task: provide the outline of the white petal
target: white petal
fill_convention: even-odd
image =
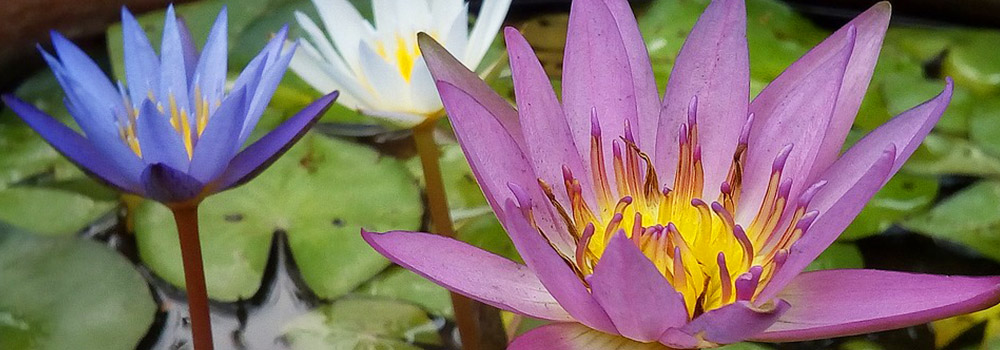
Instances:
[[[327,61],[342,61],[341,57],[335,50],[330,40],[316,24],[313,20],[303,13],[299,11],[295,11],[294,15],[301,28],[305,31],[309,38],[309,42],[315,46]]]
[[[422,57],[415,61],[410,83],[411,96],[413,108],[413,111],[423,114],[430,114],[441,110],[443,106],[436,88],[434,80],[423,58]]]
[[[337,68],[322,60],[320,53],[307,42],[303,42],[290,63],[290,68],[311,86],[322,93],[326,93],[336,90],[340,90],[341,94],[337,101],[339,103],[353,109],[364,108],[371,105],[372,98],[369,91],[362,86],[353,75],[346,74],[347,70]]]
[[[347,0],[313,0],[323,22],[327,32],[330,36],[335,46],[347,64],[356,72],[360,72],[360,62],[358,62],[358,43],[362,40],[370,39],[374,32],[373,28]]]
[[[463,62],[472,70],[476,69],[488,49],[491,45],[499,30],[510,6],[511,0],[485,0],[478,16],[474,27],[469,38],[469,43],[466,49]]]
[[[362,42],[359,48],[363,73],[368,87],[374,94],[377,108],[381,110],[406,110],[406,106],[410,105],[408,87],[398,67],[387,62],[381,57],[366,43]]]
[[[386,120],[403,128],[409,128],[418,125],[428,118],[424,115],[401,112],[370,110],[361,109],[360,111],[364,114],[369,116]]]

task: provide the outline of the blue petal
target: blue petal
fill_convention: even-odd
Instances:
[[[158,103],[164,107],[169,116],[171,112],[170,98],[171,94],[176,102],[177,109],[190,111],[188,96],[186,65],[184,57],[184,48],[177,19],[172,4],[167,10],[161,47],[161,59],[160,94]]]
[[[242,126],[242,117],[245,113],[246,101],[246,89],[240,89],[230,94],[212,115],[195,148],[188,172],[192,176],[203,183],[207,183],[222,173],[238,150],[241,145],[238,141],[239,133]]]
[[[248,96],[253,96],[259,81],[264,71],[267,55],[266,51],[262,51],[245,66],[243,70],[234,82],[232,92],[244,88],[245,88]]]
[[[214,106],[216,102],[222,99],[224,92],[227,70],[227,9],[225,5],[220,12],[210,32],[196,68],[193,80],[192,95],[192,101],[195,101],[194,89],[200,89],[202,100],[210,102],[210,106]]]
[[[159,112],[152,102],[145,100],[136,121],[136,133],[142,153],[143,161],[147,164],[163,163],[175,169],[186,171],[188,167],[189,161],[181,135],[171,126],[168,117]]]
[[[335,91],[325,96],[321,97],[235,156],[224,173],[217,179],[212,181],[212,189],[214,193],[246,183],[252,179],[276,160],[307,132],[332,104],[337,97],[339,93]]]
[[[287,50],[282,50],[287,32],[287,26],[285,26],[268,45],[265,50],[271,51],[268,56],[264,71],[261,78],[256,87],[247,114],[240,137],[240,141],[243,142],[247,139],[259,120],[264,110],[269,102],[282,78],[292,57],[297,46],[297,43],[293,43]]]
[[[144,170],[141,177],[146,197],[165,204],[183,202],[193,199],[198,197],[204,187],[204,185],[185,173],[160,163],[150,165]]]
[[[116,164],[108,159],[86,139],[62,123],[27,103],[10,95],[5,95],[1,97],[3,102],[59,152],[90,175],[101,180],[110,186],[125,192],[140,193],[138,172],[132,173],[123,172]]]
[[[122,6],[122,23],[124,59],[126,75],[126,81],[133,109],[139,107],[141,102],[151,96],[157,96],[155,92],[159,87],[159,60],[144,31],[134,17],[126,8]]]
[[[81,88],[111,107],[117,109],[123,109],[121,97],[115,87],[96,63],[79,48],[57,32],[53,31],[51,35],[53,44],[67,75],[81,84]]]
[[[188,82],[190,82],[194,72],[198,59],[198,51],[185,19],[182,17],[178,17],[178,22],[179,36],[181,41],[181,45],[185,66],[186,77]]]

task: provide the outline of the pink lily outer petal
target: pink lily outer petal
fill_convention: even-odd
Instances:
[[[668,327],[681,327],[687,322],[687,313],[683,297],[674,289],[652,263],[623,232],[619,231],[611,239],[600,261],[595,268],[594,273],[587,278],[594,297],[601,305],[622,336],[641,342],[657,341]]]
[[[418,232],[394,231],[379,233],[362,230],[362,236],[374,249],[394,262],[449,289],[492,306],[532,317],[556,321],[575,321],[547,291],[534,273],[527,267],[460,241],[442,236]]]
[[[924,323],[953,315],[974,312],[988,307],[1000,302],[1000,276],[976,277],[928,275],[901,272],[855,269],[806,272],[798,276],[778,295],[793,305],[770,329],[752,339],[766,341],[796,341],[845,336],[905,327]]]
[[[622,39],[631,68],[638,119],[638,125],[633,126],[637,133],[638,143],[641,149],[651,152],[655,149],[657,119],[660,108],[660,99],[647,48],[639,29],[635,16],[627,0],[604,0],[615,21]]]
[[[487,84],[459,61],[446,49],[428,35],[424,33],[418,33],[418,44],[421,52],[432,75],[437,82],[446,82],[457,87],[472,96],[476,96],[478,100],[509,132],[519,148],[523,149],[525,144],[519,123],[517,113],[504,98],[499,95]]]
[[[746,38],[746,8],[743,0],[713,0],[694,26],[678,55],[665,91],[656,134],[657,141],[653,159],[662,183],[672,186],[678,158],[678,131],[681,124],[687,122],[687,109],[693,97],[698,98],[698,113],[697,118],[699,142],[702,148],[705,187],[702,198],[716,198],[732,162],[732,156],[737,146],[742,128],[748,117],[749,89],[749,54]]]
[[[889,2],[882,1],[856,17],[811,50],[786,69],[778,79],[786,79],[795,80],[823,61],[825,57],[836,54],[837,50],[849,39],[850,26],[857,30],[854,46],[832,117],[808,178],[815,179],[837,159],[849,131],[854,121],[866,92],[877,62],[884,36],[889,24],[891,9]]]
[[[748,301],[740,301],[706,312],[679,329],[682,332],[690,335],[700,340],[718,344],[728,344],[742,341],[758,334],[774,324],[790,307],[789,303],[778,298],[774,302],[758,308]],[[665,342],[670,339],[666,336],[661,341]]]
[[[576,323],[555,323],[539,327],[525,333],[513,340],[507,350],[671,350],[658,343],[643,343],[630,340],[626,338],[597,331]]]
[[[856,30],[852,27],[848,32],[849,40],[845,41],[837,52],[800,79],[792,80],[776,80],[767,86],[750,104],[750,112],[756,116],[749,134],[749,141],[743,182],[744,186],[736,216],[737,222],[749,224],[757,213],[767,190],[767,185],[774,170],[773,166],[776,157],[787,145],[793,145],[782,170],[782,181],[793,181],[787,198],[797,199],[802,190],[810,186],[807,177],[821,145],[824,132],[829,124],[853,49]]]
[[[602,0],[577,0],[572,2],[564,58],[562,81],[563,107],[580,154],[589,159],[592,130],[591,114],[595,110],[601,133],[605,160],[612,158],[612,142],[623,136],[626,121],[635,130],[638,120],[632,75],[628,56],[615,18]],[[607,176],[614,180],[613,171],[609,166]]]
[[[773,297],[839,236],[868,200],[908,159],[937,122],[949,104],[954,84],[948,79],[944,90],[936,97],[895,117],[867,135],[853,146],[829,168],[823,178],[828,182],[812,201],[810,210],[819,210],[819,217],[798,242],[794,244],[786,261],[759,295],[758,300],[767,300]],[[877,163],[887,163],[888,171],[885,177],[866,169]],[[877,160],[886,157],[884,150],[891,146],[897,151],[888,160]],[[853,189],[859,186],[867,188],[866,193]],[[850,210],[834,207],[849,204]],[[849,201],[843,197],[857,196]]]
[[[587,176],[585,165],[575,143],[568,123],[548,77],[528,42],[515,28],[509,27],[504,31],[509,58],[518,110],[526,144],[525,152],[529,154],[536,176],[555,188],[554,195],[563,203],[569,203],[563,180],[563,166],[571,171],[581,183],[582,188],[592,188],[592,177]],[[589,205],[596,205],[594,196],[590,191],[585,191]]]
[[[604,310],[587,289],[563,258],[557,253],[523,214],[522,209],[531,207],[531,203],[526,203],[527,198],[519,198],[518,204],[511,200],[506,201],[504,215],[500,219],[519,253],[528,267],[532,269],[546,288],[559,303],[575,318],[581,323],[595,329],[612,334],[620,334]]]

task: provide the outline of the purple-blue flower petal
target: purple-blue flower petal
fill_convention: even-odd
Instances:
[[[59,152],[86,172],[119,190],[134,193],[140,193],[138,173],[130,174],[122,171],[116,164],[112,162],[99,150],[86,139],[59,121],[18,98],[5,94],[2,98],[3,102]]]
[[[80,89],[86,91],[101,102],[108,104],[108,108],[118,110],[122,101],[117,89],[111,82],[97,64],[79,48],[60,34],[53,31],[51,35],[53,45],[66,74],[74,80],[81,83]]]
[[[286,50],[284,46],[288,30],[287,24],[276,35],[263,50],[269,53],[265,62],[264,70],[254,90],[246,113],[246,117],[240,137],[242,143],[247,139],[259,120],[282,78],[298,44],[293,42]]]
[[[170,105],[175,102],[178,112],[182,109],[188,111],[192,110],[189,105],[188,90],[184,43],[181,38],[180,30],[173,6],[167,8],[161,47],[160,88],[157,103],[162,106],[169,117],[174,106]]]
[[[252,179],[278,158],[306,133],[332,104],[338,95],[336,90],[309,105],[254,143],[239,153],[233,158],[225,172],[218,178],[212,181],[210,191],[217,192],[240,185]]]
[[[193,152],[188,173],[200,181],[207,183],[221,174],[239,149],[238,137],[242,126],[243,118],[246,108],[246,92],[244,88],[231,93],[216,110],[208,122]]]
[[[184,172],[160,163],[156,163],[149,166],[144,170],[141,176],[142,184],[144,188],[144,196],[162,203],[174,203],[188,201],[197,198],[202,192],[204,185]]]
[[[139,142],[143,160],[147,164],[162,163],[179,171],[187,171],[189,162],[184,143],[181,136],[170,123],[168,117],[159,112],[152,102],[144,100],[136,121],[136,135]]]
[[[123,6],[121,11],[122,19],[123,45],[126,81],[129,94],[133,107],[137,106],[151,95],[155,97],[153,92],[159,90],[159,59],[151,45],[145,32],[130,12]]]
[[[190,82],[193,76],[199,57],[198,50],[195,44],[189,28],[184,18],[178,17],[177,21],[178,27],[178,32],[181,44],[181,48],[183,56],[186,76],[188,82]]]
[[[227,7],[223,6],[208,36],[195,70],[192,87],[192,101],[196,101],[195,88],[199,91],[203,101],[207,101],[211,107],[215,109],[215,103],[221,100],[224,96],[227,71],[227,55],[228,51],[227,34]]]

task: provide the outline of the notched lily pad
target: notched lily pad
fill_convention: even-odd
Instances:
[[[72,238],[42,237],[19,232],[2,231],[0,235],[0,349],[63,350],[67,349],[90,350],[127,350],[134,349],[153,322],[156,307],[145,280],[124,257],[96,242]]]
[[[359,294],[398,300],[409,302],[418,305],[431,314],[450,318],[454,317],[450,295],[448,290],[408,270],[398,267],[392,267],[374,278],[355,292]]]
[[[360,237],[360,227],[375,231],[398,230],[417,230],[420,226],[423,209],[416,182],[399,160],[382,157],[370,148],[345,141],[310,134],[260,176],[247,185],[208,198],[201,206],[201,235],[209,293],[213,299],[231,301],[252,296],[259,287],[272,236],[279,229],[287,234],[291,250],[306,283],[322,298],[333,299],[352,290],[388,266],[389,262],[366,244]],[[147,202],[138,208],[136,215],[136,233],[140,256],[156,274],[175,285],[183,286],[183,274],[174,222],[168,209],[158,204]]]
[[[963,245],[987,257],[1000,261],[1000,202],[1000,181],[981,181],[949,197],[926,213],[914,217],[903,222],[904,227],[917,232]]]
[[[337,349],[381,349],[418,350],[422,348],[418,345],[440,346],[442,342],[440,336],[437,332],[440,325],[429,318],[427,314],[417,306],[388,300],[347,298],[330,305],[323,306],[295,320],[285,327],[284,340],[292,350]]]

